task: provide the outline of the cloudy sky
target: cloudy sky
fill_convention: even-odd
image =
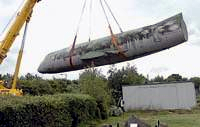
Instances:
[[[199,6],[200,2],[199,0],[193,0],[192,2],[189,0],[158,0],[107,0],[116,16],[124,31],[138,28],[156,23],[176,14],[182,12],[188,29],[189,38],[188,42],[164,51],[128,62],[132,65],[134,65],[138,68],[138,72],[151,78],[155,77],[157,75],[162,75],[166,77],[173,73],[178,73],[185,77],[189,77],[200,76],[200,62],[199,58],[200,50],[200,19],[199,14],[200,10]],[[34,74],[38,74],[37,69],[43,58],[49,53],[72,45],[72,43],[80,15],[81,8],[84,1],[76,0],[43,0],[34,8],[34,12],[29,26],[25,50],[20,73],[21,75],[29,72]],[[93,0],[92,23],[91,27],[92,31],[91,38],[94,39],[109,35],[107,24],[98,0]],[[1,39],[3,36],[2,32],[6,25],[14,13],[24,0],[0,0],[0,29]],[[18,51],[20,44],[21,36],[18,36],[8,55],[8,56],[0,67],[0,73],[13,73]],[[77,43],[88,41],[89,29],[89,3],[81,24]],[[81,71],[72,72],[66,73],[69,79],[76,79]],[[116,34],[119,32],[116,25],[111,18],[109,18]],[[105,74],[107,74],[108,66],[98,67]],[[46,77],[50,77],[54,76],[61,77],[64,75],[58,74],[56,75],[40,75]],[[127,62],[116,64],[119,68],[126,65]]]

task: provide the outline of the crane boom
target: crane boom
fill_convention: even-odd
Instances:
[[[0,94],[9,94],[17,96],[21,96],[23,94],[22,91],[23,90],[16,89],[16,85],[19,72],[19,70],[23,53],[24,46],[26,34],[28,24],[31,17],[32,12],[34,7],[37,2],[42,1],[40,0],[26,0],[23,6],[19,12],[18,12],[16,17],[15,19],[9,28],[3,39],[0,44],[0,65],[6,57],[7,55],[7,53],[18,35],[22,27],[25,23],[26,21],[22,43],[19,52],[15,69],[15,72],[13,76],[12,88],[10,89],[4,87],[5,82],[0,80]]]
[[[25,43],[26,35],[28,27],[28,25],[29,21],[26,21],[25,27],[24,31],[23,38],[20,50],[19,51],[19,52],[16,65],[15,72],[13,78],[12,89],[16,89],[17,81],[18,76],[21,63],[23,52]]]
[[[17,36],[18,36],[19,32],[26,21],[30,16],[36,3],[42,0],[26,0],[25,4],[24,5],[19,12],[18,12],[16,17],[13,23],[10,28],[7,32],[5,36],[1,42],[0,45],[0,64],[2,63],[4,59],[7,55],[7,53],[12,45]]]

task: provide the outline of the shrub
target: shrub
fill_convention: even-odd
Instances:
[[[0,97],[1,102],[0,109],[0,126],[39,126],[37,127],[44,126],[52,127],[57,126],[72,126],[72,122],[78,120],[76,121],[80,123],[84,121],[85,122],[90,120],[96,118],[95,112],[97,111],[97,105],[95,99],[87,95],[64,94],[63,94],[58,94],[60,95],[35,96],[13,97],[6,96],[8,97]]]
[[[93,68],[92,69],[88,69],[80,75],[80,77],[79,84],[80,82],[81,93],[90,95],[91,96],[95,98],[97,103],[98,110],[97,112],[97,116],[101,119],[107,119],[109,114],[110,101],[111,99],[110,92],[108,88],[106,79],[101,75],[100,74],[98,71]]]
[[[21,89],[23,90],[23,94],[28,95],[40,96],[43,95],[51,95],[61,93],[77,93],[79,92],[79,88],[77,84],[75,84],[72,82],[68,80],[62,79],[47,80],[41,79],[31,79],[31,81],[28,77],[28,79],[23,79],[19,80],[20,88]]]

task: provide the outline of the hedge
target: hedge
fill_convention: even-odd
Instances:
[[[76,123],[76,120],[78,123],[85,122],[86,122],[96,118],[97,105],[95,99],[87,95],[75,94],[60,94],[58,95],[36,96],[13,97],[0,97],[0,127],[19,127],[24,126],[33,127],[37,126],[38,127],[47,127],[45,126],[52,127],[58,126],[60,127],[64,126],[65,127],[71,127],[73,122]]]

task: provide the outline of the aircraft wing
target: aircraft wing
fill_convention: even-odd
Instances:
[[[81,55],[81,59],[83,60],[87,60],[94,59],[100,57],[108,55],[104,52],[102,51],[91,51],[85,54]]]
[[[111,54],[112,55],[118,55],[119,53],[120,52],[116,49],[106,49],[102,50],[96,51],[91,51],[85,54],[81,55],[81,59],[83,60],[87,60],[94,59],[99,57],[103,57],[107,56]],[[128,50],[123,50],[123,52],[126,52]]]

